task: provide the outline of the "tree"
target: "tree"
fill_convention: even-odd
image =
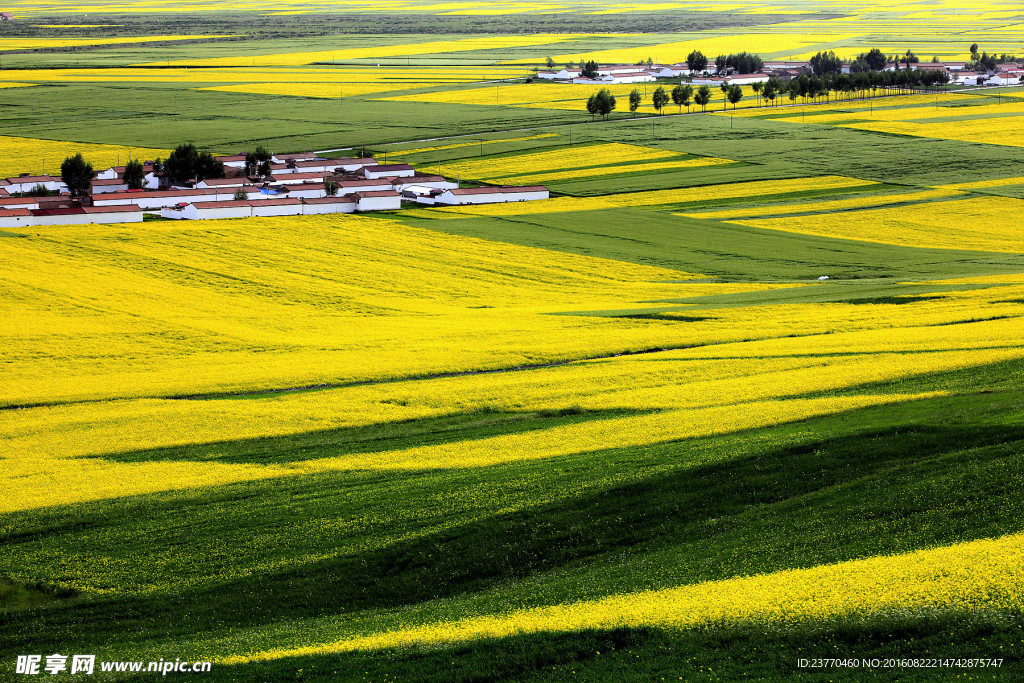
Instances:
[[[771,79],[769,81],[763,84],[762,90],[762,94],[766,101],[769,101],[773,103],[776,95],[776,86]]]
[[[247,176],[266,176],[271,174],[271,160],[272,156],[263,146],[257,146],[254,151],[247,152],[245,162],[245,171]]]
[[[246,190],[240,187],[234,191],[233,199],[237,201],[244,201],[249,199],[248,194]]]
[[[729,102],[733,104],[735,109],[737,103],[743,98],[743,92],[741,86],[733,84],[729,86],[726,92],[726,96]]]
[[[809,60],[809,64],[812,68],[814,75],[836,74],[842,72],[842,61],[832,50],[826,52],[820,51]]]
[[[634,88],[629,95],[629,108],[635,119],[636,112],[642,101],[642,96],[638,88]]]
[[[696,104],[702,107],[702,111],[706,111],[706,105],[710,102],[711,96],[710,88],[706,85],[702,85],[697,91],[694,100]]]
[[[751,87],[756,96],[759,98],[765,84],[766,83],[757,82],[753,83]]]
[[[718,88],[721,90],[723,97],[723,112],[727,107],[727,101],[726,94],[729,87],[727,83],[723,81]]]
[[[654,61],[652,57],[649,56],[646,61],[646,66],[650,67],[654,65]]]
[[[662,109],[670,100],[669,96],[665,91],[663,87],[659,86],[652,95],[652,104],[656,111],[660,114]]]
[[[598,72],[599,66],[597,62],[593,60],[589,60],[583,67],[581,71],[581,76],[592,79],[596,79],[599,75]]]
[[[87,196],[91,193],[92,181],[94,177],[93,167],[82,157],[81,152],[71,157],[67,157],[61,165],[61,178],[68,187],[72,197],[82,197]]]
[[[680,114],[682,105],[689,106],[693,91],[692,85],[678,84],[671,92],[672,102],[680,107]]]
[[[129,159],[125,167],[123,179],[128,189],[138,190],[142,189],[145,177],[145,172],[143,164],[137,159]]]
[[[552,69],[557,65],[551,56],[546,57],[546,65],[548,69]]]
[[[590,95],[587,101],[586,106],[587,112],[591,114],[593,122],[595,116],[600,113],[600,105],[598,97],[598,93],[595,92]]]
[[[880,71],[884,70],[888,62],[886,55],[879,48],[873,48],[857,58],[863,61],[871,71]]]
[[[970,53],[975,61],[977,60],[978,52],[979,47],[977,43],[973,43],[969,49]]]
[[[593,96],[594,102],[593,107],[594,109],[592,113],[600,114],[605,120],[616,107],[616,99],[612,94],[608,88],[602,88]],[[588,111],[591,111],[591,106],[588,99]]]
[[[213,158],[212,154],[208,152],[200,153],[191,142],[177,147],[168,157],[163,166],[165,174],[172,182],[184,183],[192,180],[199,181],[209,178],[215,178],[224,177],[224,167],[223,163]]]
[[[689,70],[692,73],[706,70],[708,61],[705,55],[698,50],[694,50],[687,56],[686,61]]]
[[[723,69],[732,69],[739,73],[757,73],[763,69],[763,60],[757,55],[745,52],[735,54],[721,55],[716,58],[716,65],[720,71]]]
[[[336,196],[340,188],[339,184],[336,180],[327,179],[324,183],[324,189],[327,196]]]

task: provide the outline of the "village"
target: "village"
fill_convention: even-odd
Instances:
[[[765,83],[773,79],[785,83],[801,76],[810,76],[816,74],[810,60],[797,61],[763,61],[763,68],[754,73],[740,73],[730,67],[717,68],[714,62],[706,64],[704,68],[692,68],[689,63],[634,65],[620,64],[597,66],[596,77],[585,75],[583,68],[566,67],[559,70],[541,70],[536,73],[537,78],[558,83],[577,84],[624,84],[654,82],[661,78],[689,78],[692,85],[726,86]],[[994,64],[994,68],[981,70],[972,67],[972,63],[963,61],[907,62],[889,60],[879,71],[892,72],[909,69],[944,75],[947,83],[965,86],[1002,86],[1019,85],[1024,77],[1024,66],[1011,62]],[[856,73],[854,63],[842,63],[837,72],[848,75]]]
[[[147,214],[152,218],[193,220],[269,216],[284,216],[398,210],[404,201],[424,205],[451,206],[539,200],[550,197],[544,186],[495,186],[460,188],[460,183],[438,175],[422,175],[409,164],[380,164],[373,158],[326,158],[312,152],[274,155],[271,159],[270,175],[255,178],[246,174],[246,154],[213,157],[225,167],[225,177],[204,179],[183,185],[170,185],[153,162],[145,162],[142,189],[128,189],[123,165],[96,172],[89,197],[74,200],[61,177],[27,174],[0,180],[0,228],[56,225],[142,222]]]

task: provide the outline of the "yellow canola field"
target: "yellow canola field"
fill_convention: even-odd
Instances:
[[[0,136],[0,177],[9,177],[23,173],[60,175],[60,165],[66,157],[79,153],[98,171],[117,165],[122,165],[127,162],[130,152],[133,157],[145,160],[152,160],[158,157],[164,158],[169,154],[169,150],[88,143],[83,143],[8,136]]]
[[[347,48],[302,52],[294,52],[254,55],[238,55],[197,59],[174,60],[163,62],[144,63],[140,66],[228,67],[233,66],[299,66],[316,62],[397,57],[418,55],[486,50],[551,44],[575,39],[581,37],[573,34],[536,34],[528,36],[493,36],[424,42],[375,47]]]
[[[677,296],[688,287],[663,282],[688,278],[686,273],[447,235],[376,218],[326,216],[104,226],[34,228],[32,239],[0,239],[0,272],[3,276],[0,316],[4,319],[2,402],[12,403],[196,393],[501,367],[540,360],[559,360],[643,345],[649,339],[641,327],[594,318],[542,317],[550,334],[532,336],[541,313],[585,308],[616,308],[626,301]],[[76,271],[74,281],[48,275]],[[461,339],[457,349],[450,348],[453,335]]]
[[[962,106],[962,102],[942,107],[948,96],[937,101],[940,106],[927,106],[926,102],[918,106],[883,109],[865,112],[862,104],[856,111],[786,117],[782,120],[797,123],[832,125],[871,131],[940,139],[960,140],[977,143],[1016,146],[1024,146],[1024,103],[1011,101],[1001,104]]]
[[[750,197],[815,190],[840,189],[855,187],[870,187],[877,182],[839,176],[821,176],[821,177],[763,181],[753,181],[711,186],[647,191],[592,197],[560,197],[539,202],[501,204],[445,208],[436,210],[443,214],[456,215],[507,216],[592,210],[599,209],[658,205],[742,197]]]
[[[858,123],[845,126],[865,130],[939,139],[959,140],[976,143],[1024,147],[1024,113],[1020,116],[974,119],[969,121],[929,123],[901,122]]]
[[[944,202],[935,202],[896,208],[871,209],[808,216],[734,221],[740,224],[754,227],[845,239],[918,247],[1024,253],[1024,225],[1020,220],[1024,207],[1024,200],[1004,197],[988,197]]]
[[[705,158],[692,158],[675,161],[671,161],[647,163],[627,163],[622,165],[579,169],[536,174],[518,175],[495,179],[495,181],[511,184],[523,184],[544,183],[562,180],[596,177],[632,173],[642,173],[660,171],[669,171],[693,168],[699,168],[734,163],[732,160],[707,157]]]
[[[588,629],[643,628],[687,629],[726,624],[786,625],[840,617],[857,619],[899,613],[923,616],[948,614],[950,610],[1016,612],[1024,608],[1024,533],[990,538],[897,555],[883,556],[657,590],[614,595],[608,597],[412,627],[326,643],[223,657],[225,664],[354,651],[446,645],[533,633],[571,632]]]
[[[916,202],[961,195],[962,193],[952,189],[936,189],[917,192],[880,195],[839,200],[823,201],[810,203],[790,204],[735,209],[689,212],[684,212],[677,214],[689,217],[722,220],[746,217],[755,217],[812,212],[821,213],[874,206],[910,202]]]
[[[0,38],[0,51],[33,50],[96,45],[127,44],[174,41],[201,40],[236,37],[236,33],[225,35],[164,35],[142,36],[127,36],[104,38]]]
[[[940,185],[934,186],[938,188],[954,190],[965,190],[982,189],[1015,185],[1024,184],[1024,176],[1015,176],[1007,178],[966,182]]]
[[[146,320],[119,315],[116,303],[139,285],[111,267],[123,291],[102,297],[108,279],[81,277],[64,302],[41,296],[45,289],[22,272],[25,288],[9,287],[8,306],[16,312],[37,301],[37,315],[8,318],[23,335],[6,340],[5,366],[24,369],[24,377],[8,371],[3,386],[26,391],[35,376],[48,380],[36,387],[54,399],[93,387],[104,395],[152,390],[176,381],[197,391],[229,378],[266,388],[297,363],[306,373],[325,360],[358,379],[465,369],[495,357],[504,367],[612,352],[622,348],[687,347],[659,353],[612,357],[517,371],[370,384],[236,401],[138,398],[0,411],[0,434],[9,451],[0,479],[6,493],[0,511],[322,471],[476,467],[536,458],[559,458],[584,450],[633,446],[754,428],[933,394],[803,398],[816,393],[1022,357],[1019,304],[997,302],[1024,296],[1022,284],[945,294],[944,298],[906,306],[831,304],[780,305],[707,310],[712,320],[688,323],[548,315],[560,307],[611,307],[622,296],[635,303],[659,296],[696,296],[768,289],[765,285],[634,282],[631,278],[680,276],[670,271],[531,250],[443,236],[407,229],[385,230],[386,221],[359,219],[361,230],[326,236],[347,245],[323,256],[338,263],[371,258],[385,277],[361,279],[357,268],[342,268],[353,279],[342,289],[318,283],[322,299],[310,300],[320,316],[330,315],[330,301],[344,298],[360,312],[305,343],[320,351],[305,354],[291,325],[313,335],[300,311],[314,290],[301,269],[279,273],[274,264],[307,262],[323,244],[308,247],[309,253],[284,252],[280,242],[225,283],[214,276],[226,259],[252,260],[251,232],[226,241],[223,232],[155,223],[173,244],[203,243],[207,260],[196,259],[195,273],[170,268],[189,252],[160,249],[161,269],[149,260],[135,265],[173,282],[187,277],[196,287],[174,328],[175,312],[161,310],[166,293],[152,291],[145,301]],[[652,410],[661,411],[460,442],[270,466],[234,465],[216,462],[113,462],[88,455],[308,432],[477,410],[482,406],[518,411],[566,408]],[[261,271],[293,293],[291,304],[274,307],[268,297],[255,306],[245,289],[261,292]],[[414,306],[416,288],[426,300],[419,310],[444,315],[433,326],[401,310]],[[229,345],[249,336],[256,345],[244,358],[233,357]],[[973,319],[984,305],[988,314],[1008,316],[961,326],[948,323]],[[79,244],[73,250],[103,256],[102,244]],[[38,258],[34,267],[52,271],[54,263]],[[107,352],[116,355],[116,366],[102,367]],[[66,356],[47,359],[58,342]],[[440,270],[433,259],[455,254]],[[251,229],[267,236],[267,220]],[[123,243],[128,232],[111,235],[111,242]],[[313,237],[291,232],[285,242]],[[314,379],[295,374],[293,381],[314,384]],[[313,227],[322,235],[327,226],[318,219]],[[79,300],[90,308],[74,315]],[[272,347],[282,336],[287,348]]]
[[[487,158],[447,163],[445,169],[449,175],[458,174],[468,178],[494,178],[511,175],[536,174],[545,171],[559,171],[582,166],[631,162],[643,162],[680,156],[678,152],[621,143],[607,143],[583,147],[570,147],[496,158]]]

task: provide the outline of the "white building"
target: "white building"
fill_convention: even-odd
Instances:
[[[81,207],[40,209],[28,210],[31,215],[31,225],[36,226],[89,224],[142,222],[143,218],[143,213],[140,207],[132,205],[107,207]]]
[[[347,196],[354,198],[356,211],[396,210],[401,208],[401,195],[393,190],[385,190],[381,191],[373,191],[357,192]]]
[[[391,185],[396,191],[401,192],[413,185],[439,189],[454,189],[459,187],[459,183],[448,180],[442,176],[436,175],[414,175],[408,177],[396,178],[391,181]]]
[[[274,185],[295,185],[313,182],[324,183],[325,172],[313,172],[309,173],[303,172],[294,172],[279,175],[269,176],[265,179],[267,183]]]
[[[32,221],[32,215],[29,209],[25,208],[0,209],[0,228],[12,228],[25,227],[35,225]]]
[[[349,213],[355,212],[356,207],[356,203],[352,197],[323,197],[322,198],[308,199],[304,200],[302,207],[303,214]]]
[[[67,185],[58,177],[52,177],[48,175],[33,176],[26,174],[19,175],[21,176],[6,179],[7,183],[4,187],[11,193],[22,193],[31,191],[37,186],[41,186],[50,191],[59,191],[64,192],[68,191]]]
[[[379,165],[364,167],[363,172],[366,179],[371,180],[387,177],[406,177],[415,175],[415,169],[411,166],[407,164],[390,164],[386,165]]]
[[[92,182],[92,194],[96,194],[127,191],[128,187],[123,180],[115,178],[116,179],[97,179]]]
[[[549,198],[549,192],[545,186],[501,186],[499,187],[489,187],[454,189],[446,190],[435,197],[433,203],[450,206],[473,204],[484,204],[539,200]]]
[[[339,194],[345,194],[362,191],[362,192],[392,190],[394,189],[393,178],[386,177],[375,180],[344,180],[338,181],[339,189]]]
[[[989,85],[999,85],[1003,86],[1008,85],[1016,85],[1020,84],[1020,76],[1014,73],[1007,71],[998,71],[985,82]]]
[[[247,155],[241,154],[243,155],[219,156],[214,156],[215,159],[222,162],[225,167],[241,169],[245,167],[246,157]]]
[[[228,218],[243,218],[252,216],[252,202],[240,200],[217,202],[192,202],[180,207],[165,208],[161,210],[161,216],[165,218],[197,220]]]
[[[0,200],[0,209],[36,209],[40,208],[39,203],[39,199],[35,197],[2,197]]]
[[[238,177],[234,178],[222,178],[206,179],[195,183],[194,188],[207,189],[214,188],[218,189],[225,188],[239,188],[247,185],[251,188],[253,187],[245,177]]]
[[[762,83],[767,82],[770,78],[769,74],[761,73],[755,74],[736,74],[726,77],[725,79],[728,84],[745,85],[749,85],[755,83]]]

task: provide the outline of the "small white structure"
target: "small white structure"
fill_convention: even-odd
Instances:
[[[294,172],[279,175],[269,176],[265,179],[269,184],[278,185],[295,185],[313,182],[324,183],[325,172],[318,172],[304,173]]]
[[[234,178],[222,178],[206,179],[195,183],[194,187],[199,189],[222,188],[237,188],[249,185],[252,187],[247,178],[243,177],[238,177]]]
[[[385,190],[381,191],[375,191],[357,192],[347,196],[354,198],[356,211],[396,210],[401,208],[401,195],[393,190]]]
[[[407,164],[390,164],[386,165],[379,165],[364,167],[363,172],[366,179],[371,180],[387,177],[406,177],[415,175],[415,169],[411,166]]]
[[[391,185],[396,191],[401,192],[411,186],[423,186],[436,189],[454,189],[459,187],[459,183],[448,180],[442,176],[436,175],[414,175],[408,177],[396,178],[391,181]]]
[[[393,178],[387,177],[375,180],[342,180],[338,182],[340,194],[346,194],[360,191],[365,192],[390,190],[394,189]]]
[[[309,199],[304,200],[302,207],[303,214],[350,213],[354,212],[356,208],[356,203],[354,199],[350,197],[321,197],[323,198]]]
[[[133,205],[109,207],[81,207],[40,209],[28,210],[31,215],[31,225],[37,226],[139,222],[143,221],[143,213],[140,207]]]
[[[483,204],[541,200],[549,198],[549,192],[545,186],[501,186],[499,187],[488,187],[453,189],[446,190],[434,197],[433,203],[452,206],[472,204]]]
[[[121,205],[119,206],[95,207],[84,207],[83,209],[90,218],[90,223],[118,223],[143,222],[143,210],[137,205]]]
[[[161,210],[161,216],[165,218],[198,220],[228,218],[243,218],[252,216],[252,202],[241,200],[213,202],[193,202],[179,207],[165,208]]]
[[[39,198],[35,197],[2,197],[0,200],[0,209],[36,209],[40,208],[39,203]]]
[[[770,77],[768,74],[762,73],[755,74],[736,74],[726,77],[725,79],[728,84],[745,85],[756,83],[763,83],[768,81]]]
[[[226,168],[236,168],[240,169],[245,167],[246,155],[242,154],[243,155],[219,156],[214,156],[215,159],[222,162]]]
[[[128,189],[127,184],[121,179],[116,178],[114,179],[97,179],[92,182],[92,194],[97,194],[126,191]]]
[[[658,78],[669,78],[681,75],[681,72],[674,69],[673,67],[661,65],[657,65],[645,68],[644,71]]]
[[[68,191],[67,185],[59,178],[44,175],[34,176],[26,174],[19,175],[21,176],[6,179],[7,183],[4,187],[11,193],[20,193],[29,192],[39,185],[50,191]]]
[[[970,86],[984,85],[987,75],[983,73],[963,71],[959,71],[954,74],[954,83]]]
[[[32,215],[29,209],[23,208],[16,208],[12,209],[0,209],[0,228],[13,228],[31,226],[35,224],[32,221]]]
[[[251,215],[259,217],[280,216],[297,215],[301,213],[301,200],[297,198],[279,198],[275,199],[268,199],[257,201],[250,201],[251,211]]]
[[[283,163],[303,161],[312,160],[320,158],[318,154],[314,152],[300,152],[298,153],[278,154],[272,155],[271,160],[272,163]]]
[[[345,173],[355,173],[368,166],[377,166],[377,161],[371,157],[365,157],[363,158],[340,158],[333,160],[338,162],[337,168],[341,168]]]
[[[1016,85],[1020,84],[1020,77],[1018,74],[1008,71],[998,71],[985,82],[989,85]]]
[[[547,70],[537,71],[536,77],[547,80],[554,80],[557,75],[557,71]]]
[[[290,164],[286,164],[286,169],[277,173],[334,173],[339,169],[344,169],[343,159],[316,159],[318,160],[301,161]]]

